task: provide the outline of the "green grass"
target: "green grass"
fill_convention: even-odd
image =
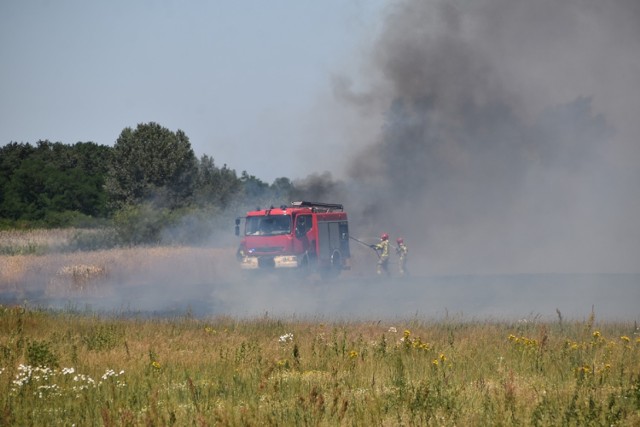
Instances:
[[[408,321],[395,323],[281,319],[192,318],[154,319],[103,317],[73,311],[57,312],[0,306],[0,425],[232,425],[533,425],[614,425],[631,426],[640,424],[640,342],[636,325],[623,323],[567,322],[558,323],[443,320],[435,322]]]

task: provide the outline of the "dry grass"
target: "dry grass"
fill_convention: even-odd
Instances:
[[[67,244],[72,237],[76,234],[78,230],[71,228],[66,229],[46,229],[24,230],[0,230],[0,248],[6,249],[11,248],[16,251],[37,248],[58,248]]]
[[[82,289],[107,279],[123,282],[132,277],[139,277],[145,274],[152,274],[156,276],[164,274],[178,274],[174,266],[198,274],[204,279],[218,270],[220,266],[233,261],[234,252],[228,249],[183,247],[159,247],[147,248],[140,247],[136,248],[124,248],[89,252],[57,253],[42,255],[0,255],[0,291],[16,291],[25,286],[36,286],[47,285],[59,290],[64,288],[73,289]]]

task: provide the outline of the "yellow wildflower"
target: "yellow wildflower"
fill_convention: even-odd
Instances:
[[[576,367],[576,372],[579,374],[585,375],[590,373],[591,371],[591,370],[590,366],[586,365],[584,365],[577,368]]]
[[[358,352],[354,350],[351,350],[349,353],[349,357],[350,359],[354,359],[358,357]]]
[[[159,362],[157,361],[153,361],[151,364],[151,366],[155,369],[161,369],[161,366]]]
[[[621,336],[620,339],[626,343],[629,343],[630,342],[630,338],[629,337],[625,335],[626,336]]]

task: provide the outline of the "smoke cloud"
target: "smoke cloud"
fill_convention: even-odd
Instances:
[[[637,272],[640,232],[635,220],[640,213],[639,134],[640,88],[640,25],[640,4],[634,1],[601,2],[584,0],[526,2],[522,0],[484,0],[476,2],[406,0],[389,6],[385,24],[358,79],[359,89],[345,76],[335,76],[333,88],[339,102],[361,121],[362,133],[354,123],[349,123],[350,142],[359,148],[349,164],[346,181],[353,234],[376,235],[383,231],[405,238],[410,247],[412,263],[424,273],[578,273]],[[378,126],[374,137],[367,128]]]
[[[320,174],[316,173],[310,175],[303,179],[295,180],[293,183],[295,188],[291,195],[292,199],[297,200],[310,200],[315,201],[339,199],[344,201],[348,196],[348,192],[344,182],[339,180],[335,180],[330,172],[325,172]]]
[[[233,215],[221,223],[207,224],[206,230],[214,230],[210,248],[175,248],[167,253],[143,250],[141,261],[130,252],[112,261],[88,259],[81,264],[104,266],[103,274],[77,292],[54,299],[47,292],[77,286],[74,276],[59,276],[64,267],[78,262],[75,255],[53,266],[0,268],[0,272],[32,271],[24,280],[33,287],[22,289],[16,279],[4,279],[12,291],[0,296],[0,303],[29,301],[55,308],[70,303],[105,310],[128,310],[164,314],[181,313],[187,308],[200,315],[258,316],[262,315],[373,319],[462,314],[473,317],[521,317],[529,313],[553,319],[557,310],[569,318],[587,317],[594,308],[599,319],[638,319],[640,237],[640,119],[640,3],[636,0],[473,0],[399,0],[387,8],[383,27],[356,76],[335,75],[332,88],[337,104],[323,105],[319,128],[328,129],[327,114],[339,125],[349,145],[337,153],[334,139],[327,150],[340,165],[348,154],[346,173],[316,173],[296,181],[294,198],[344,204],[350,216],[350,235],[371,244],[383,231],[404,239],[409,248],[409,277],[399,279],[392,254],[392,277],[375,278],[376,255],[367,246],[352,242],[352,269],[334,281],[274,274],[242,275],[234,257]],[[188,218],[167,234],[202,234],[201,218]]]

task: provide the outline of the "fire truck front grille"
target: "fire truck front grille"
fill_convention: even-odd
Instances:
[[[275,262],[273,258],[271,257],[260,257],[262,258],[258,258],[258,264],[260,268],[274,268],[275,266]]]
[[[284,248],[280,246],[281,247],[277,247],[273,246],[275,247],[256,247],[254,250],[255,253],[278,253],[282,252]]]

